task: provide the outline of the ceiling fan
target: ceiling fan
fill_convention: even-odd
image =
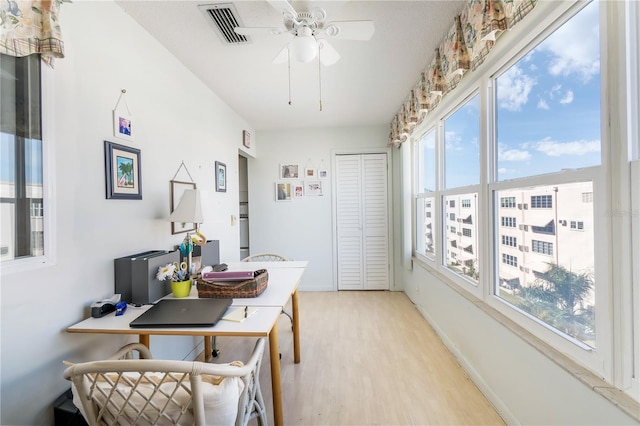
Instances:
[[[267,0],[269,4],[282,13],[283,19],[283,27],[235,27],[234,32],[243,35],[253,35],[268,34],[275,35],[288,33],[294,36],[273,59],[273,63],[282,63],[288,61],[291,56],[300,62],[311,62],[317,55],[323,65],[328,66],[337,62],[340,58],[338,52],[332,47],[327,38],[368,41],[372,36],[375,30],[373,21],[367,20],[325,22],[326,16],[325,10],[319,7],[313,8],[309,11],[296,11],[287,0]]]

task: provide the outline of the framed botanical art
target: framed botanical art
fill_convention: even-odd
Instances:
[[[141,180],[141,162],[140,158],[141,154],[140,150],[111,142],[105,141],[105,163],[106,199],[142,199]]]
[[[288,163],[286,164],[281,164],[280,168],[279,179],[299,179],[300,177],[299,171],[301,167],[297,164]]]
[[[305,196],[322,196],[323,194],[322,185],[322,181],[317,180],[319,181],[305,181],[304,186],[304,192]]]
[[[226,192],[227,186],[226,164],[216,161],[215,164],[215,188],[217,192]]]
[[[280,202],[281,201],[291,201],[292,197],[292,184],[289,182],[277,182],[275,186],[276,191],[275,192],[276,201]]]
[[[195,182],[186,182],[171,180],[170,183],[170,213],[172,213],[179,204],[185,190],[190,189],[196,189],[196,185]],[[187,223],[171,222],[171,234],[177,234],[196,230],[196,223]]]

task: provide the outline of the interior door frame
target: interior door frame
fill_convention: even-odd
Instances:
[[[394,249],[393,208],[392,202],[393,198],[392,165],[392,148],[384,147],[373,148],[339,149],[331,150],[331,185],[332,189],[331,193],[332,213],[332,249],[333,269],[332,273],[333,279],[332,287],[333,291],[338,291],[338,249],[337,226],[337,185],[336,160],[338,156],[343,155],[386,154],[387,174],[387,216],[389,237],[388,242],[389,268],[389,291],[396,290],[395,282],[394,263]]]

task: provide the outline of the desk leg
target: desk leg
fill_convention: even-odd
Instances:
[[[277,332],[278,324],[276,322],[270,332],[269,337],[271,371],[272,393],[274,416],[274,424],[277,426],[283,426],[283,408],[282,399],[281,376],[279,354],[280,356],[278,337],[278,330]]]
[[[140,334],[139,337],[139,342],[148,348],[150,348],[150,335],[146,334]]]
[[[212,337],[210,336],[204,336],[204,359],[207,360],[212,356]]]
[[[294,356],[294,363],[300,363],[300,347],[299,324],[299,318],[298,295],[298,290],[296,289],[292,295],[292,316],[293,334]]]

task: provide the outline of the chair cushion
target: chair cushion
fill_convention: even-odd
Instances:
[[[104,406],[105,402],[113,387],[112,383],[117,381],[116,390],[118,394],[110,397],[121,406],[121,402],[129,395],[133,393],[129,403],[132,407],[124,408],[130,419],[135,419],[137,414],[146,402],[147,397],[153,393],[157,387],[160,391],[153,398],[154,404],[158,407],[163,407],[171,395],[172,400],[164,411],[164,417],[154,423],[158,425],[172,424],[191,425],[195,423],[194,416],[189,403],[190,397],[190,384],[188,376],[181,373],[168,375],[161,373],[145,373],[141,381],[139,373],[124,373],[119,381],[117,373],[101,374],[96,383],[96,388],[93,393],[93,398],[97,410]],[[238,401],[244,386],[240,378],[230,377],[222,378],[202,375],[202,386],[206,424],[211,425],[234,425],[238,410]],[[74,384],[72,384],[73,396],[73,401],[86,419],[85,413]],[[157,409],[147,406],[144,411],[152,419],[156,419]],[[94,379],[88,380],[85,376],[84,385],[90,387]],[[113,414],[118,410],[109,405],[108,411]],[[122,425],[133,424],[120,419]],[[144,421],[140,423],[146,423],[151,420]]]

